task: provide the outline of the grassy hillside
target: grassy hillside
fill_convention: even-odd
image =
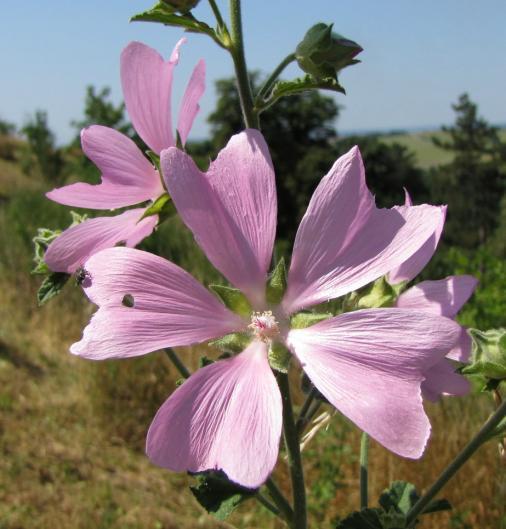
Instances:
[[[425,131],[423,132],[397,134],[393,134],[382,136],[381,140],[390,144],[395,142],[405,146],[415,153],[416,159],[418,164],[421,168],[426,169],[442,164],[449,163],[452,159],[452,154],[434,145],[431,138],[436,137],[443,140],[448,135],[441,131]],[[501,140],[506,141],[506,129],[502,129],[500,132]]]
[[[153,467],[143,453],[143,440],[153,414],[174,387],[178,376],[161,352],[136,360],[94,363],[70,356],[68,346],[80,337],[82,329],[94,310],[74,284],[67,285],[65,293],[43,308],[36,307],[35,294],[39,279],[31,275],[31,238],[39,225],[54,226],[68,218],[67,208],[49,203],[42,195],[50,186],[35,175],[25,176],[15,162],[0,161],[0,232],[3,236],[0,251],[0,431],[0,529],[161,529],[230,528],[206,515],[185,488],[192,478]],[[491,404],[484,395],[445,400],[438,405],[426,405],[433,423],[433,435],[425,457],[417,462],[400,459],[373,442],[371,449],[371,498],[376,498],[392,479],[410,479],[421,489],[425,488],[466,442],[490,412]],[[335,517],[358,507],[358,461],[359,431],[335,414],[327,428],[321,430],[307,447],[306,470],[312,527],[332,529]],[[496,446],[492,443],[485,446],[443,493],[455,506],[455,511],[432,516],[420,527],[461,529],[478,528],[489,529],[506,528],[505,496],[506,488],[504,468],[499,463]],[[186,258],[184,265],[204,281],[212,276],[200,253],[192,253],[191,237],[178,223],[165,225],[153,243],[167,254]],[[241,529],[277,529],[283,527],[264,509],[252,501],[245,503],[229,521]],[[195,368],[202,350],[186,348],[180,352]],[[290,492],[283,461],[275,475],[285,492]],[[294,386],[298,386],[299,372],[293,371]]]

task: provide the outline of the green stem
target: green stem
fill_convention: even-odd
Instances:
[[[290,505],[286,499],[273,480],[270,478],[266,481],[265,485],[272,499],[282,515],[289,525],[291,525],[293,518],[293,511]]]
[[[417,516],[423,513],[424,510],[445,485],[484,442],[488,440],[490,435],[494,429],[506,415],[506,399],[497,409],[493,415],[488,419],[479,431],[441,474],[423,497],[422,496],[407,514],[407,528],[412,527],[416,521]]]
[[[168,357],[173,363],[183,378],[190,378],[191,373],[180,359],[176,352],[171,348],[165,348],[165,351]]]
[[[216,19],[219,28],[225,28],[226,26],[220,11],[215,1],[216,0],[208,0],[211,8]]]
[[[242,113],[246,127],[259,129],[259,120],[253,109],[254,105],[250,82],[246,64],[243,41],[241,13],[241,4],[240,0],[230,0],[231,39],[230,51],[234,64]]]
[[[281,394],[283,403],[283,427],[285,444],[287,452],[292,484],[293,504],[294,515],[292,529],[307,529],[306,495],[305,490],[303,470],[300,451],[299,438],[294,419],[290,393],[288,375],[284,373],[277,373],[277,379]]]
[[[317,389],[313,386],[306,399],[302,407],[298,418],[296,424],[298,435],[300,437],[304,431],[305,428],[319,407],[320,402],[316,401],[315,400],[317,393]]]
[[[266,498],[260,493],[258,492],[255,497],[259,503],[260,503],[272,513],[277,516],[281,518],[281,514],[277,507],[276,507]]]
[[[283,70],[292,62],[297,58],[293,52],[286,57],[280,63],[265,82],[259,91],[256,97],[255,103],[261,102],[264,97],[272,87],[276,81]]]
[[[366,432],[363,432],[361,437],[360,452],[360,508],[363,509],[368,507],[368,465],[369,437]]]

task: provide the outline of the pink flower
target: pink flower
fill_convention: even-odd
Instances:
[[[472,294],[478,283],[474,277],[466,275],[448,277],[442,280],[421,282],[400,295],[396,303],[397,307],[406,308],[428,312],[454,319],[459,311]],[[448,359],[465,362],[469,360],[471,352],[471,339],[466,329],[461,326],[461,334],[457,344],[449,353],[446,358],[442,359],[425,373],[426,378],[422,385],[422,390],[424,397],[432,401],[437,401],[441,395],[463,396],[469,392],[470,384],[466,378],[456,373],[453,365]],[[433,256],[442,234],[445,219],[444,215],[432,235],[421,248],[406,261],[388,274],[388,280],[392,285],[405,281],[411,281],[423,269]],[[411,198],[406,190],[405,206],[412,206]]]
[[[270,306],[266,301],[265,289],[275,235],[277,207],[274,174],[267,146],[259,131],[248,130],[233,137],[204,174],[185,153],[173,148],[162,151],[161,163],[166,185],[182,218],[213,265],[249,298],[253,309],[250,319],[233,313],[182,269],[159,257],[130,248],[112,248],[92,256],[85,265],[89,280],[83,286],[89,298],[99,307],[79,342],[70,347],[73,353],[92,359],[135,357],[164,347],[189,345],[236,332],[250,333],[251,341],[242,353],[201,368],[171,395],[156,414],[147,437],[147,454],[157,465],[178,471],[223,470],[231,480],[249,488],[263,484],[276,463],[282,424],[282,399],[267,357],[273,339],[286,344],[314,384],[335,407],[390,450],[407,457],[421,456],[431,428],[423,409],[420,386],[426,370],[437,363],[456,343],[461,329],[452,320],[435,314],[401,308],[364,310],[339,315],[304,329],[290,329],[290,317],[296,312],[360,288],[406,261],[430,238],[444,214],[443,208],[425,205],[378,210],[366,186],[363,164],[357,147],[339,159],[317,187],[296,236],[286,292],[280,305]],[[133,296],[133,308],[122,305],[125,294]]]
[[[78,183],[55,189],[45,195],[52,200],[70,206],[105,210],[125,207],[155,199],[165,192],[160,176],[157,171],[131,139],[113,129],[98,125],[94,125],[81,130],[82,149],[86,155],[102,172],[101,183],[97,185]],[[155,50],[139,42],[132,42],[123,50],[121,58],[121,80],[127,109],[135,129],[147,145],[158,155],[162,149],[176,145],[172,130],[171,99],[173,71],[179,60],[179,49],[186,39],[182,39],[176,44],[169,61],[165,61]],[[53,271],[72,273],[83,264],[86,259],[98,251],[122,243],[133,247],[152,232],[159,220],[156,214],[140,220],[147,208],[136,208],[113,217],[100,217],[85,221],[64,231],[49,247],[44,260]],[[177,130],[184,145],[199,107],[198,102],[204,91],[205,65],[201,60],[195,68],[182,99],[179,115]]]

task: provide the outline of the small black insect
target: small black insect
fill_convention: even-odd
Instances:
[[[76,283],[81,286],[86,279],[91,279],[91,274],[85,268],[81,267],[80,267],[76,270],[75,275],[75,277]]]
[[[125,294],[122,300],[122,304],[127,307],[130,308],[134,307],[134,297],[130,294]]]

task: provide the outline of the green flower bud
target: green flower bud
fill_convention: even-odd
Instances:
[[[332,32],[332,24],[328,25],[323,23],[318,23],[308,30],[304,38],[297,47],[295,52],[296,58],[300,68],[307,73],[320,80],[330,78],[337,79],[337,73],[347,66],[360,62],[353,58],[363,50],[356,42],[349,40],[338,34]]]
[[[482,375],[488,379],[501,380],[506,379],[506,328],[487,330],[486,332],[475,329],[469,329],[473,342],[473,348],[472,363],[461,370],[464,374],[475,375]]]

